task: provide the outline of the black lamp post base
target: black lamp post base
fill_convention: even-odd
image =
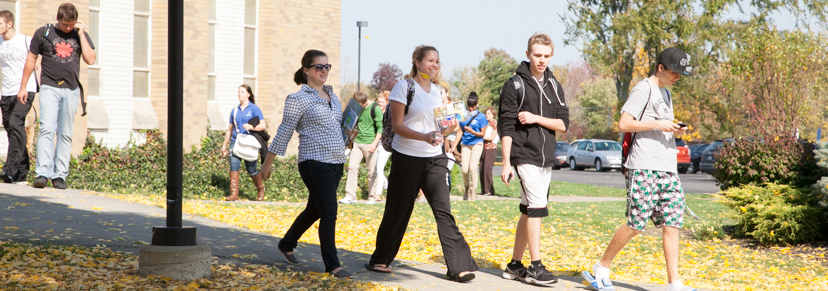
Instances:
[[[193,246],[197,245],[196,232],[196,227],[189,226],[177,227],[158,226],[153,228],[151,245],[160,246]]]

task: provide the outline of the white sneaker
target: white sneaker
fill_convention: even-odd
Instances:
[[[376,204],[377,202],[378,201],[374,199],[370,199],[364,204]]]
[[[346,197],[338,201],[339,203],[344,204],[354,204],[357,202],[354,200],[350,199]]]

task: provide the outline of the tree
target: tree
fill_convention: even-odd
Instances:
[[[500,91],[504,83],[512,76],[519,63],[515,59],[508,55],[505,51],[500,49],[490,48],[484,52],[484,57],[478,65],[477,70],[480,81],[479,91],[477,91],[480,102],[479,104],[484,106],[497,105],[499,104]]]
[[[452,72],[449,82],[452,88],[450,92],[453,101],[460,101],[472,91],[480,92],[481,79],[478,73],[477,67],[471,66],[467,66],[465,67],[455,68]]]
[[[402,79],[403,73],[401,69],[395,64],[387,63],[380,63],[378,70],[374,74],[371,83],[371,87],[377,92],[388,91],[392,90],[394,86],[398,81]]]
[[[613,125],[613,114],[616,102],[615,103],[616,96],[615,87],[612,79],[605,78],[595,79],[583,85],[582,93],[579,97],[581,107],[576,107],[582,111],[581,115],[583,120],[581,121],[587,129],[587,134],[590,138],[611,139],[616,139],[618,135]]]

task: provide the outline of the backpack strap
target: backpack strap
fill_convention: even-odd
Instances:
[[[647,100],[643,109],[637,121],[641,121],[645,112],[648,105],[651,97],[652,97],[652,87],[648,86],[650,90]],[[635,143],[637,132],[636,132],[634,133],[633,133],[630,145],[630,148],[629,152],[631,152],[633,147]],[[649,82],[648,80],[648,85],[650,85]],[[669,95],[669,90],[668,92],[668,97]]]
[[[408,84],[407,102],[406,105],[405,109],[404,114],[408,114],[409,108],[412,102],[414,95],[415,92],[414,83],[413,79],[405,79]]]
[[[525,86],[522,79],[519,75],[514,75],[510,77],[510,79],[513,83],[515,90],[519,92],[520,94],[520,100],[518,110],[518,113],[522,107],[525,97]]]

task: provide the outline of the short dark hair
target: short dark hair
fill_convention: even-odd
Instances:
[[[4,11],[0,11],[0,18],[3,18],[6,23],[10,22],[14,22],[14,17],[13,13],[8,10],[2,10]],[[13,28],[13,25],[12,26]]]
[[[77,21],[78,17],[78,12],[76,8],[73,4],[69,3],[64,3],[59,6],[57,14],[57,20],[59,21],[63,20],[66,21]]]

